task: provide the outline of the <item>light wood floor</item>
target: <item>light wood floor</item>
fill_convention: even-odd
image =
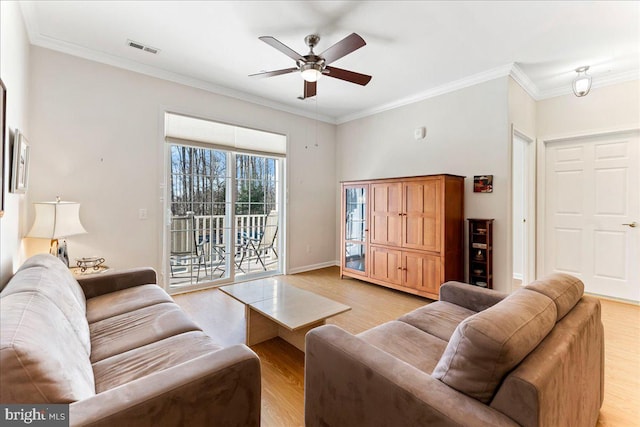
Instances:
[[[640,307],[602,299],[602,318],[605,330],[605,398],[597,427],[640,426]],[[289,283],[351,306],[352,310],[329,319],[327,323],[335,324],[352,333],[358,333],[398,317],[431,301],[426,299],[351,279],[339,280],[339,268],[333,267],[305,273],[280,277]],[[260,356],[262,367],[262,427],[304,426],[304,353],[279,338],[250,347]],[[215,289],[177,295],[173,297],[194,319],[204,330],[221,344],[228,345],[244,342],[245,336],[244,308],[242,304]]]

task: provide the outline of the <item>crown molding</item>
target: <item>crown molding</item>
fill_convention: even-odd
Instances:
[[[513,63],[509,74],[525,91],[530,96],[537,101],[540,99],[540,92],[538,88],[532,81],[524,71],[519,67],[517,63]]]
[[[512,69],[512,63],[501,66],[438,86],[411,96],[400,99],[395,101],[338,118],[337,124],[341,124],[404,106],[445,94],[492,80],[509,75]]]

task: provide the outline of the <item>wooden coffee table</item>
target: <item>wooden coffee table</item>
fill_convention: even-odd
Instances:
[[[236,284],[223,286],[218,289],[245,304],[246,322],[246,345],[253,345],[278,336],[301,350],[305,352],[305,336],[308,331],[325,323],[325,319],[350,310],[350,307],[313,293],[288,284],[277,278],[267,278]]]

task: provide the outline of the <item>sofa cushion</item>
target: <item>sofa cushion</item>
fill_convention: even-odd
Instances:
[[[446,341],[424,332],[406,323],[398,321],[390,321],[359,334],[358,337],[370,344],[415,367],[431,375],[431,373],[438,362],[447,345]]]
[[[484,403],[488,403],[505,375],[519,363],[544,339],[554,326],[556,321],[556,306],[552,300],[537,292],[521,288],[497,304],[466,319],[456,328],[442,357],[433,371],[433,376],[453,388]]]
[[[68,403],[88,398],[95,394],[93,371],[86,350],[65,315],[51,299],[37,292],[26,291],[4,296],[0,300],[0,402],[5,403]]]
[[[449,302],[437,301],[412,311],[397,319],[448,342],[460,322],[472,315],[476,314],[476,312]]]
[[[171,336],[190,331],[202,330],[174,303],[160,303],[115,316],[90,324],[92,345],[91,362],[94,363],[123,352],[167,338]]]
[[[21,292],[36,292],[47,298],[60,309],[77,335],[85,350],[87,357],[91,351],[91,347],[88,323],[86,319],[86,303],[84,295],[80,286],[67,267],[57,258],[48,254],[38,254],[28,259],[19,269],[0,294],[1,298]]]
[[[556,305],[557,311],[557,321],[561,320],[576,304],[580,299],[584,292],[584,285],[582,281],[575,277],[567,274],[558,273],[554,273],[541,280],[535,281],[524,287],[527,289],[538,292],[552,299]]]
[[[201,331],[192,331],[170,337],[102,360],[93,364],[96,387],[96,392],[99,393],[148,375],[173,367],[202,355],[216,351],[222,348],[209,337]]]
[[[161,288],[157,285],[153,284],[148,284],[125,289],[98,296],[87,300],[87,311],[86,315],[88,323],[93,323],[111,317],[119,315],[138,309],[160,303],[173,302],[170,296]]]

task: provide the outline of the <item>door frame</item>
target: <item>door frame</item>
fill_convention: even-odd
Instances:
[[[537,177],[536,181],[537,189],[537,228],[536,233],[537,247],[536,252],[537,256],[536,271],[536,277],[542,277],[545,273],[545,259],[544,255],[546,246],[545,236],[546,232],[546,165],[547,145],[560,142],[568,142],[590,137],[593,138],[604,137],[636,132],[640,132],[640,127],[618,127],[620,128],[605,129],[546,136],[542,138],[538,138],[536,142],[537,166]]]
[[[513,284],[513,254],[514,250],[513,241],[513,227],[516,220],[513,216],[513,206],[515,202],[513,196],[513,180],[514,170],[513,155],[515,140],[517,138],[523,140],[526,144],[524,152],[526,165],[526,172],[524,178],[526,190],[524,212],[523,213],[528,220],[524,229],[523,240],[525,243],[525,256],[523,267],[522,286],[536,279],[536,268],[538,253],[536,249],[537,245],[537,204],[538,204],[536,187],[538,174],[536,148],[536,139],[521,131],[512,125],[511,134],[511,143],[509,149],[510,175],[509,190],[510,209],[508,217],[509,219],[509,234],[510,238],[508,242],[511,256],[508,271],[510,284],[509,288],[513,291],[518,290]]]

